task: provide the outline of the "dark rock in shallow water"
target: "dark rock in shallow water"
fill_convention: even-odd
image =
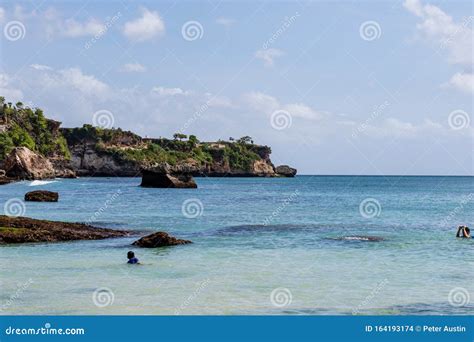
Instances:
[[[46,202],[57,202],[59,197],[59,193],[50,191],[42,190],[35,190],[37,191],[32,191],[25,194],[25,201]]]
[[[160,164],[150,167],[142,169],[142,178],[141,187],[168,188],[198,188],[192,176],[192,172],[195,171],[194,168],[185,164],[172,167],[165,163],[164,164]]]
[[[41,220],[23,217],[11,217],[0,214],[0,244],[19,243],[44,242],[54,242],[78,240],[94,240],[118,237],[128,236],[131,232],[120,230],[115,230],[103,228],[99,228],[84,224]]]
[[[150,248],[179,245],[193,243],[188,240],[178,239],[169,235],[168,233],[164,232],[157,232],[152,234],[151,234],[141,238],[132,244],[139,247]]]
[[[290,166],[286,165],[280,165],[275,168],[275,172],[280,176],[289,177],[293,177],[296,175],[297,171],[295,168],[291,168]]]

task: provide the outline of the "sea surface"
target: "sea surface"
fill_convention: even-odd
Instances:
[[[294,178],[196,178],[199,189],[162,189],[140,188],[140,178],[94,178],[60,179],[53,182],[20,182],[0,187],[0,211],[41,219],[91,223],[97,226],[136,231],[136,236],[98,241],[82,241],[48,244],[44,243],[0,246],[0,314],[147,314],[170,315],[178,314],[257,315],[303,314],[318,315],[389,314],[472,314],[474,306],[474,239],[455,239],[456,228],[459,224],[474,225],[474,177],[298,176]],[[155,231],[165,231],[177,237],[192,240],[194,244],[156,249],[140,249],[130,245],[136,238]],[[21,202],[26,192],[39,189],[57,191],[61,195],[58,203]],[[126,253],[133,249],[142,265],[127,265]]]

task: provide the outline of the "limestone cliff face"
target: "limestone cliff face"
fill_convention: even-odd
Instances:
[[[167,163],[171,165],[193,165],[192,175],[197,176],[220,177],[273,177],[278,176],[270,159],[271,149],[267,146],[257,145],[245,142],[207,142],[171,140],[162,138],[156,139],[145,139],[133,133],[116,130],[99,131],[89,126],[82,129],[64,129],[63,133],[66,138],[71,154],[70,164],[79,176],[140,176],[141,170],[157,163]]]
[[[104,153],[97,150],[94,144],[85,144],[81,145],[70,146],[71,156],[70,164],[78,176],[109,176],[132,177],[140,176],[140,167],[139,163],[122,160],[111,154]]]

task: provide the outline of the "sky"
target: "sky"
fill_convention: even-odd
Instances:
[[[148,137],[171,137],[174,132],[197,135],[203,142],[250,135],[256,143],[271,146],[273,164],[288,164],[297,168],[300,174],[395,175],[473,175],[473,103],[474,87],[473,64],[474,17],[472,1],[395,0],[391,1],[280,1],[276,2],[240,1],[54,1],[2,2],[0,6],[1,43],[0,48],[0,94],[11,102],[21,101],[28,106],[42,108],[48,117],[61,121],[64,127],[81,126],[86,123],[104,127],[120,127]]]

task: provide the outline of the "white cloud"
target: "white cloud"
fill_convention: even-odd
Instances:
[[[129,39],[135,41],[145,41],[164,34],[165,28],[164,22],[160,16],[158,12],[150,11],[145,8],[141,8],[142,16],[139,18],[129,22],[125,23],[123,31],[124,35]]]
[[[128,63],[121,66],[120,71],[125,72],[144,72],[146,71],[146,67],[138,63]]]
[[[66,37],[69,37],[76,38],[74,37],[92,36],[99,34],[105,28],[104,24],[99,21],[95,19],[90,19],[85,22],[80,22],[73,19],[69,19],[64,22],[63,27],[61,34]]]
[[[91,75],[86,75],[78,68],[70,68],[68,69],[63,69],[58,72],[61,77],[60,82],[70,86],[77,89],[82,93],[88,95],[101,96],[106,95],[109,89],[108,85],[97,79]]]
[[[11,84],[11,80],[9,76],[7,74],[1,73],[0,74],[0,96],[4,96],[6,100],[6,102],[12,102],[14,103],[23,99],[23,94],[21,90],[17,89]]]
[[[263,60],[265,68],[266,67],[270,67],[274,66],[274,60],[278,57],[284,55],[284,52],[281,50],[273,48],[268,48],[270,49],[263,49],[259,50],[255,53],[255,57],[260,59]]]
[[[426,39],[435,44],[435,50],[439,53],[447,52],[447,58],[449,63],[463,66],[464,69],[472,70],[473,66],[473,52],[474,32],[472,28],[473,16],[466,17],[460,22],[455,22],[452,17],[447,14],[438,7],[429,4],[423,5],[420,0],[405,0],[404,7],[422,20],[417,26],[417,29],[422,35]],[[449,82],[453,86],[463,91],[472,92],[472,71],[462,74],[458,73],[453,76]]]
[[[0,7],[0,23],[3,23],[5,19],[5,12],[4,8]]]
[[[36,64],[31,64],[30,67],[36,70],[52,70],[52,68],[46,65]]]
[[[410,138],[432,136],[438,136],[454,132],[453,130],[438,123],[432,121],[428,119],[424,119],[421,123],[417,124],[402,121],[392,117],[383,121],[378,125],[365,125],[364,127],[363,134],[371,137],[380,138],[385,138],[389,137],[396,138]]]
[[[217,18],[216,21],[217,24],[222,25],[227,27],[231,26],[237,22],[233,19],[224,17],[219,17],[221,18]]]
[[[289,112],[292,117],[297,117],[310,120],[319,120],[323,118],[323,116],[321,113],[302,103],[298,103],[282,104],[274,97],[263,93],[257,92],[253,92],[244,95],[244,102],[249,105],[250,109],[261,112],[267,115],[270,115],[277,110],[283,110]]]
[[[452,77],[448,83],[448,85],[453,87],[461,91],[465,92],[469,94],[474,94],[474,74],[470,73],[456,73],[456,74],[452,76]]]

